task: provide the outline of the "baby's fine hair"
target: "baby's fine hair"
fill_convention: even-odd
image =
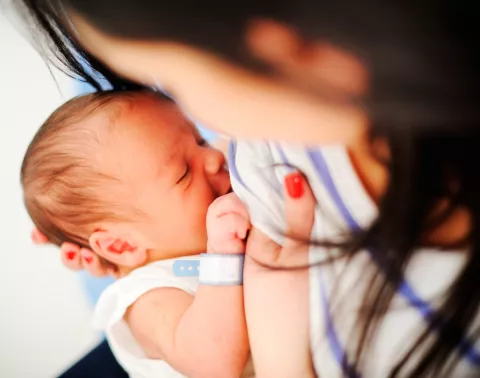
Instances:
[[[101,221],[118,221],[125,220],[132,216],[134,210],[125,208],[125,204],[117,203],[114,195],[118,182],[116,178],[102,172],[96,158],[98,152],[104,146],[98,132],[104,130],[109,131],[124,111],[132,107],[139,96],[158,96],[148,91],[104,91],[77,97],[67,102],[56,110],[42,125],[29,145],[21,167],[21,182],[23,187],[25,206],[34,224],[47,238],[50,243],[60,246],[64,242],[73,242],[85,247],[89,246],[88,237],[94,230],[93,225]]]

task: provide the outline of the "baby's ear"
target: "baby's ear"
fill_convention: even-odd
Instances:
[[[139,266],[145,263],[147,259],[147,250],[141,247],[132,241],[124,237],[120,237],[112,232],[103,230],[101,231],[96,231],[92,233],[89,239],[90,246],[95,253],[118,266],[135,267]]]

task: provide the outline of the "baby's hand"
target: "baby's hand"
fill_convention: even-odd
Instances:
[[[212,253],[245,253],[245,239],[250,228],[249,214],[246,207],[240,199],[233,192],[216,199],[210,206],[207,215],[207,233],[208,237],[207,252]]]

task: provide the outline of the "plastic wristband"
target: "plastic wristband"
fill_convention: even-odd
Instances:
[[[200,255],[199,284],[220,286],[225,285],[243,285],[243,276],[244,254],[224,254],[204,253]]]

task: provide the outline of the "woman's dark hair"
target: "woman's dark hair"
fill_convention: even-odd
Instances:
[[[44,11],[44,6],[40,6],[40,3],[35,0],[21,0],[18,5],[18,11],[31,23],[28,28],[41,30],[41,33],[34,34],[34,41],[42,52],[51,53],[51,56],[45,56],[47,63],[51,63],[68,75],[72,77],[80,80],[92,86],[97,92],[105,89],[120,90],[131,90],[144,89],[143,86],[120,77],[109,69],[101,62],[82,48],[74,38],[67,32],[67,28],[61,22],[55,11],[54,15]],[[43,3],[48,3],[48,0]]]
[[[354,230],[352,237],[345,245],[346,252],[352,255],[362,249],[371,250],[374,262],[370,272],[365,271],[365,280],[369,283],[358,320],[357,333],[351,338],[344,364],[346,376],[361,371],[371,341],[397,290],[402,289],[404,273],[416,249],[423,244],[425,235],[440,224],[457,209],[467,209],[470,220],[470,232],[456,242],[466,250],[466,263],[436,309],[424,313],[427,326],[410,351],[391,369],[390,377],[436,377],[449,375],[460,357],[470,353],[480,330],[470,330],[479,312],[480,293],[480,175],[477,171],[477,161],[480,150],[480,97],[477,92],[480,87],[478,23],[473,2],[440,0],[434,1],[272,0],[211,1],[175,0],[22,0],[41,31],[47,35],[61,64],[74,74],[95,85],[95,80],[79,62],[83,60],[117,86],[125,83],[77,45],[62,23],[65,9],[73,9],[107,34],[132,39],[165,39],[209,50],[238,63],[251,65],[252,61],[243,47],[242,36],[249,21],[256,18],[273,19],[292,26],[306,39],[314,41],[322,40],[349,50],[364,62],[371,76],[369,92],[361,101],[370,117],[372,140],[385,137],[391,150],[388,161],[389,185],[379,205],[379,215],[368,230]],[[414,301],[410,305],[422,306]]]

